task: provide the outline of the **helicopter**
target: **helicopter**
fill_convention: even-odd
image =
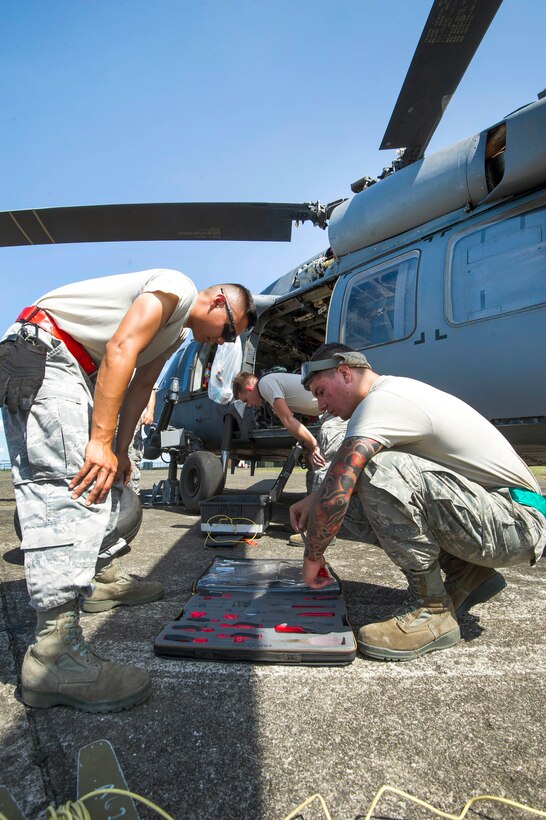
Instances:
[[[544,96],[464,140],[428,156],[424,153],[447,105],[499,7],[502,0],[435,0],[380,147],[400,150],[396,160],[376,178],[362,177],[351,186],[354,197],[330,203],[183,203],[98,206],[11,212],[0,215],[0,243],[6,245],[141,239],[232,239],[282,241],[290,238],[292,224],[308,221],[328,231],[328,246],[269,285],[256,299],[260,317],[254,329],[241,337],[241,368],[258,374],[279,364],[292,372],[323,342],[338,340],[365,352],[376,371],[420,378],[467,401],[499,427],[528,463],[546,463],[546,389],[543,378],[530,383],[528,363],[544,348],[546,301],[544,242],[546,215],[546,100]],[[165,452],[170,458],[168,489],[170,500],[180,500],[190,512],[223,487],[229,460],[251,460],[251,473],[258,460],[285,460],[295,442],[270,414],[243,408],[233,401],[221,405],[208,397],[208,375],[217,354],[215,347],[192,342],[173,357],[157,390],[157,418],[144,453],[147,459]]]

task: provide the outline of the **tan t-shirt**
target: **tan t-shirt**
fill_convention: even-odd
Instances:
[[[361,401],[349,421],[346,438],[357,436],[373,439],[388,448],[392,448],[424,458],[442,465],[488,489],[504,487],[520,487],[539,492],[538,485],[525,464],[502,434],[487,420],[467,404],[455,397],[417,380],[402,377],[382,376],[374,382],[366,398]]]
[[[310,391],[306,390],[301,383],[301,375],[285,373],[270,373],[259,379],[258,389],[262,398],[272,407],[276,398],[283,398],[292,412],[312,416],[319,416],[318,403]]]
[[[158,291],[178,296],[178,303],[168,322],[156,335],[145,350],[138,356],[136,364],[141,367],[159,356],[166,361],[181,345],[189,332],[184,326],[197,297],[197,289],[191,280],[179,271],[167,269],[152,269],[143,271],[99,278],[72,283],[54,290],[41,297],[36,303],[51,315],[60,328],[82,344],[97,364],[102,360],[107,342],[111,339],[134,300],[142,293]]]

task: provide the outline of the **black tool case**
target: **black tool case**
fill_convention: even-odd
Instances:
[[[356,642],[346,617],[345,605],[338,580],[319,590],[312,590],[303,583],[301,562],[271,559],[231,559],[217,557],[194,585],[194,593],[179,616],[162,630],[154,644],[156,654],[206,660],[247,661],[304,665],[344,665],[353,661],[356,655]]]
[[[246,538],[258,538],[265,534],[271,521],[273,504],[277,502],[303,450],[302,445],[298,443],[293,448],[269,493],[238,493],[218,495],[201,502],[201,531],[206,537],[208,546],[225,546],[234,545]]]
[[[256,538],[265,534],[270,524],[272,508],[272,504],[269,493],[238,493],[231,495],[223,495],[215,496],[201,503],[201,531],[211,543],[217,542],[217,546],[228,546],[232,541],[236,543],[244,538]]]

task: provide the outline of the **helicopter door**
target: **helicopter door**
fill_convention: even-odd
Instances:
[[[542,359],[546,342],[546,268],[544,256],[546,233],[546,208],[525,211],[519,209],[494,220],[480,218],[452,237],[447,249],[445,308],[446,318],[444,334],[445,355],[460,364],[453,374],[459,395],[490,419],[520,419],[543,415],[546,404],[546,384]]]
[[[416,327],[416,309],[417,275],[420,257],[419,251],[413,251],[377,265],[354,271],[340,278],[336,284],[330,308],[330,317],[328,329],[328,341],[338,340],[356,350],[374,350],[370,353],[372,366],[385,372],[401,372],[398,365],[401,349],[410,343]],[[339,329],[337,333],[331,318],[339,313]]]

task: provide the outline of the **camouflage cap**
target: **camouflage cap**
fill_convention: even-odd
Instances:
[[[310,383],[316,374],[321,371],[336,368],[341,364],[345,364],[350,367],[371,368],[369,363],[365,356],[361,352],[355,351],[334,352],[330,358],[306,362],[302,366],[302,376],[301,381],[306,390],[310,390]]]

